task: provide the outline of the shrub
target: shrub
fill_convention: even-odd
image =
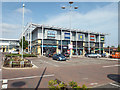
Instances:
[[[48,82],[49,88],[51,90],[67,90],[68,89],[68,85],[63,82],[59,81],[61,80],[56,79],[55,80],[51,80]],[[77,82],[71,81],[69,83],[70,88],[73,88],[73,90],[88,90],[86,86],[83,84],[82,87],[78,86]]]
[[[71,86],[73,88],[78,86],[77,82],[71,81],[70,83],[69,81],[69,86]]]
[[[8,57],[12,57],[21,56],[21,54],[8,54],[4,56]],[[38,57],[36,55],[32,54],[24,54],[23,57]]]

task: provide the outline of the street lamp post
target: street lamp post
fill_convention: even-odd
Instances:
[[[61,29],[61,54],[62,52],[62,27]]]
[[[76,54],[78,57],[77,48],[77,29],[76,32]]]
[[[101,41],[100,38],[101,40],[100,34],[99,32],[99,54],[101,54]]]
[[[88,50],[90,54],[90,33],[88,31]]]
[[[24,25],[24,10],[25,4],[23,4],[23,14],[22,21],[23,19],[22,23],[23,25],[22,34],[22,60],[23,58],[23,37]]]
[[[70,45],[72,45],[71,38],[72,38],[71,33],[71,17],[72,9],[78,9],[78,7],[77,6],[73,7],[72,6],[73,2],[69,2],[69,13],[70,11],[69,23],[70,35]],[[70,48],[70,59],[71,57],[72,52]],[[67,7],[63,6],[62,5],[62,9],[65,9]]]

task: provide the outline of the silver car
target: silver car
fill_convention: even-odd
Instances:
[[[87,54],[86,57],[100,58],[101,56],[101,55],[96,53],[90,53],[92,54]]]

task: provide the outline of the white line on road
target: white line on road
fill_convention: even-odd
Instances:
[[[90,85],[97,85],[99,83],[90,83]]]
[[[120,87],[120,86],[116,84],[111,83],[109,84],[117,87]]]
[[[41,60],[39,61],[50,64],[56,67],[60,67],[59,66],[52,63]]]
[[[120,66],[120,65],[116,64],[118,65],[115,65],[103,66],[103,68],[109,67],[113,67]]]
[[[16,78],[6,79],[9,80],[15,80],[24,79],[28,79],[32,78],[41,77],[41,76],[31,76],[29,77],[24,77]],[[48,77],[53,76],[55,75],[53,74],[49,75],[44,75],[42,76],[44,77]],[[5,79],[1,79],[0,81],[4,80]]]

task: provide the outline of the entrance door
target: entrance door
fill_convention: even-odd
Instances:
[[[3,52],[5,52],[5,48],[3,48]]]

